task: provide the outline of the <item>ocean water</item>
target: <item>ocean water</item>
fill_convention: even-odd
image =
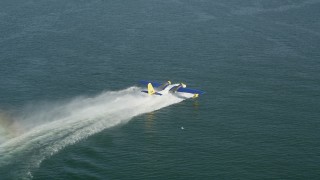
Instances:
[[[105,0],[69,1],[1,0],[0,5],[0,179],[294,179],[320,179],[320,50],[320,0],[265,1],[179,0],[160,0],[114,1]],[[182,99],[174,96],[152,97],[139,93],[144,87],[138,84],[139,80],[183,82],[189,87],[206,91],[204,95],[196,99]]]

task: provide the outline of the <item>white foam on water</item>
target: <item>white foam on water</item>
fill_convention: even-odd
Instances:
[[[8,167],[14,166],[14,169],[10,169],[13,175],[20,179],[28,179],[32,178],[32,170],[39,167],[42,161],[56,153],[67,146],[75,143],[87,137],[102,131],[103,130],[121,124],[126,123],[133,117],[144,113],[151,112],[176,103],[183,101],[183,99],[170,94],[163,96],[150,96],[140,92],[141,88],[131,87],[122,91],[104,92],[94,97],[80,97],[68,102],[38,107],[39,109],[28,114],[21,118],[22,126],[28,127],[28,130],[19,136],[12,138],[0,144],[0,168],[8,169]]]

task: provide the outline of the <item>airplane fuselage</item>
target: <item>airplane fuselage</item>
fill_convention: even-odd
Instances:
[[[169,94],[167,93],[172,92],[177,91],[173,89],[178,89],[180,85],[181,84],[172,84],[167,86],[162,90],[157,91],[158,93],[163,94]]]
[[[180,95],[189,97],[189,95],[193,95],[193,97],[198,97],[199,95],[204,93],[204,91],[194,89],[186,88],[186,84],[182,83],[171,84],[171,81],[168,81],[162,84],[157,82],[145,81],[142,80],[141,83],[147,85],[147,90],[143,90],[142,92],[147,93],[150,95],[165,95],[170,93],[175,94],[179,94],[180,97]]]

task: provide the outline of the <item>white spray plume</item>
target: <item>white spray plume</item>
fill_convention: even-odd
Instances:
[[[3,168],[8,169],[8,167],[14,166],[13,174],[19,179],[24,178],[28,179],[33,177],[31,173],[33,169],[39,167],[41,162],[59,151],[65,147],[105,129],[127,122],[133,117],[144,113],[151,112],[182,101],[183,99],[169,94],[165,96],[151,96],[141,93],[141,89],[136,87],[131,87],[125,90],[114,92],[105,92],[93,97],[80,97],[68,102],[62,104],[56,103],[54,105],[42,106],[38,111],[26,114],[22,117],[21,122],[28,130],[24,133],[16,137],[9,139],[0,145],[0,172]]]

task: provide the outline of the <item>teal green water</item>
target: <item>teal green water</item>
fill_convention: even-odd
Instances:
[[[5,0],[0,3],[0,179],[319,179],[320,149],[320,110],[320,50],[319,0],[291,1],[207,1],[158,0],[118,1],[99,0],[85,1],[13,1]],[[207,91],[198,99],[181,100],[175,97],[153,98],[142,96],[139,92],[142,88],[137,82],[142,79],[164,81],[185,82],[188,87]]]

